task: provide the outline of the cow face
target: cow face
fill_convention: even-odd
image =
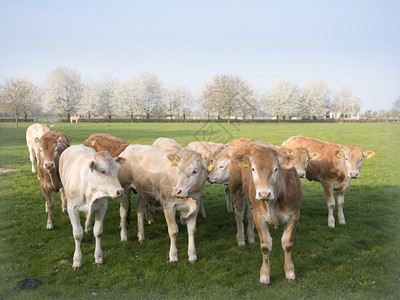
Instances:
[[[359,178],[360,176],[361,169],[362,163],[364,158],[372,158],[375,154],[374,152],[370,151],[363,151],[362,147],[354,145],[350,146],[348,146],[344,147],[343,151],[345,154],[345,158],[344,156],[346,166],[347,174],[347,176],[353,179]]]
[[[229,171],[230,157],[227,155],[225,155],[217,161],[211,160],[208,169],[210,172],[207,178],[207,180],[211,183],[227,184],[228,182]]]
[[[61,141],[62,137],[60,136],[57,140],[51,137],[44,136],[41,138],[35,138],[35,142],[38,148],[38,151],[40,159],[43,163],[43,168],[49,171],[53,170],[58,162],[59,158],[59,153],[58,149],[61,144]]]
[[[172,196],[181,198],[190,197],[191,193],[201,192],[204,187],[205,182],[207,174],[204,158],[198,153],[190,150],[186,150],[182,156],[175,154],[169,154],[167,157],[177,169],[177,182],[175,186],[172,191]]]
[[[235,156],[233,160],[238,166],[246,170],[246,176],[250,176],[255,193],[255,200],[270,201],[275,199],[279,185],[279,174],[282,169],[290,169],[294,166],[296,159],[294,156],[282,151],[278,151],[268,148],[260,148],[253,150],[253,155],[250,157],[240,154]]]
[[[118,164],[123,165],[126,161],[123,157],[112,158],[106,151],[102,151],[97,153],[90,162],[88,166],[91,172],[92,176],[92,181],[96,189],[96,196],[93,198],[108,197],[116,198],[123,196],[123,190],[121,186],[117,176],[119,168]]]

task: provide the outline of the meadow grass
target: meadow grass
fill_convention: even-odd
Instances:
[[[299,298],[336,298],[353,299],[400,298],[400,198],[400,124],[375,123],[371,124],[230,124],[204,123],[200,124],[146,123],[54,124],[55,128],[65,133],[73,144],[80,144],[92,133],[109,133],[133,143],[150,144],[160,136],[172,138],[184,146],[191,141],[202,140],[225,143],[241,136],[279,144],[291,136],[300,134],[343,144],[358,144],[377,153],[374,159],[364,161],[360,179],[354,180],[345,196],[344,210],[347,226],[327,227],[327,208],[321,184],[302,179],[304,195],[299,223],[295,233],[292,255],[298,282],[294,283],[285,281],[283,268],[284,254],[280,244],[282,229],[272,230],[273,248],[270,258],[271,272],[271,288],[266,288],[258,283],[262,258],[257,235],[255,244],[238,247],[236,243],[236,224],[233,214],[227,212],[223,186],[206,184],[203,196],[207,219],[198,217],[195,242],[199,261],[193,266],[187,260],[187,229],[180,224],[177,242],[180,262],[176,265],[168,264],[169,240],[166,223],[163,215],[153,215],[156,224],[145,226],[146,242],[138,244],[136,237],[137,223],[134,215],[128,228],[128,242],[121,243],[119,231],[119,201],[111,199],[104,223],[102,246],[105,264],[100,268],[94,264],[94,238],[92,234],[85,235],[82,242],[83,264],[81,271],[73,272],[72,265],[74,246],[71,225],[67,214],[61,214],[60,199],[56,194],[55,230],[47,232],[44,200],[36,174],[32,174],[25,139],[26,128],[31,124],[21,123],[18,129],[11,123],[0,123],[0,167],[17,169],[0,175],[0,299],[87,298],[96,296],[103,299],[128,298],[259,299],[269,297],[276,299]],[[26,278],[35,278],[44,282],[37,290],[14,292],[17,282]]]

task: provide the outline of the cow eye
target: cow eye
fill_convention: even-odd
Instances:
[[[256,168],[252,167],[252,171],[255,171],[255,169]]]
[[[107,173],[104,171],[106,170],[101,169],[100,168],[100,173],[103,174]]]
[[[222,165],[220,165],[219,168],[224,168],[224,166]]]
[[[275,169],[273,171],[274,173],[277,172],[278,168],[279,167],[275,167]]]
[[[192,173],[193,175],[197,174],[198,170],[197,172],[197,169],[193,170]]]

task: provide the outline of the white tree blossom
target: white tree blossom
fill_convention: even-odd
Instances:
[[[100,86],[98,82],[88,79],[83,83],[82,88],[82,98],[79,106],[78,113],[81,114],[85,115],[90,119],[92,115],[99,114],[101,110],[100,107]]]
[[[120,88],[120,84],[118,79],[107,75],[103,76],[99,82],[99,92],[100,114],[107,116],[110,120],[114,116],[121,112],[122,110],[120,102],[118,98],[118,91]]]
[[[266,109],[268,113],[279,118],[281,115],[284,119],[286,116],[292,116],[298,113],[299,107],[299,101],[300,97],[299,90],[296,83],[294,81],[290,81],[285,77],[272,83],[268,90],[265,98],[266,104]]]
[[[190,92],[185,86],[174,85],[166,89],[164,100],[164,103],[167,109],[168,115],[172,117],[175,116],[181,117],[185,119],[190,112],[190,105],[192,100],[192,96]]]
[[[45,103],[47,110],[52,111],[59,116],[66,115],[69,120],[70,115],[77,111],[81,96],[82,85],[81,82],[81,77],[78,71],[72,69],[60,67],[50,73],[47,77],[44,83]]]
[[[349,86],[345,85],[340,87],[336,90],[334,98],[334,102],[332,106],[332,110],[337,114],[340,114],[340,116],[355,114],[359,113],[361,104],[361,100],[355,93],[353,89]]]
[[[304,84],[301,90],[301,97],[300,113],[305,116],[318,117],[325,116],[329,109],[329,90],[327,85],[325,81],[321,80],[309,79]]]
[[[150,119],[150,116],[158,112],[160,103],[162,99],[163,93],[163,89],[161,83],[158,79],[154,74],[147,73],[143,73],[137,75],[134,79],[134,93],[137,100],[138,110],[140,113],[145,114],[147,119]]]

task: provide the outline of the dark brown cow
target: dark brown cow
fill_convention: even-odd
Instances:
[[[296,281],[291,254],[292,242],[294,230],[298,222],[300,213],[300,205],[302,201],[302,190],[300,180],[294,166],[295,157],[263,145],[257,142],[249,142],[233,152],[231,157],[229,178],[228,182],[235,205],[235,214],[238,230],[237,235],[238,245],[244,245],[243,225],[242,221],[244,206],[243,191],[253,207],[253,218],[259,234],[263,261],[260,273],[260,283],[270,285],[270,276],[269,255],[272,249],[272,239],[269,232],[268,224],[274,228],[278,228],[280,224],[285,224],[281,242],[285,255],[284,271],[286,279],[290,281]],[[247,233],[249,240],[255,239],[251,223]]]
[[[319,181],[322,185],[325,193],[328,209],[328,227],[335,228],[335,220],[333,214],[333,210],[335,206],[335,200],[333,194],[334,189],[337,193],[338,211],[338,220],[340,225],[345,225],[345,218],[343,213],[344,199],[344,194],[349,187],[351,179],[360,177],[361,167],[364,158],[371,158],[376,154],[372,151],[363,151],[363,148],[355,145],[349,146],[325,142],[316,139],[300,136],[295,136],[290,138],[283,143],[283,147],[304,147],[310,152],[317,152],[321,154],[316,160],[310,160],[307,170],[306,177],[310,180]]]
[[[62,203],[62,211],[66,213],[67,206],[59,173],[59,157],[64,150],[69,147],[70,143],[67,137],[62,132],[56,131],[49,131],[42,135],[41,138],[35,138],[35,142],[38,148],[38,174],[41,184],[41,188],[46,200],[46,211],[48,215],[48,219],[46,228],[51,231],[54,227],[54,216],[53,211],[55,202],[53,192],[57,192],[60,191]]]

